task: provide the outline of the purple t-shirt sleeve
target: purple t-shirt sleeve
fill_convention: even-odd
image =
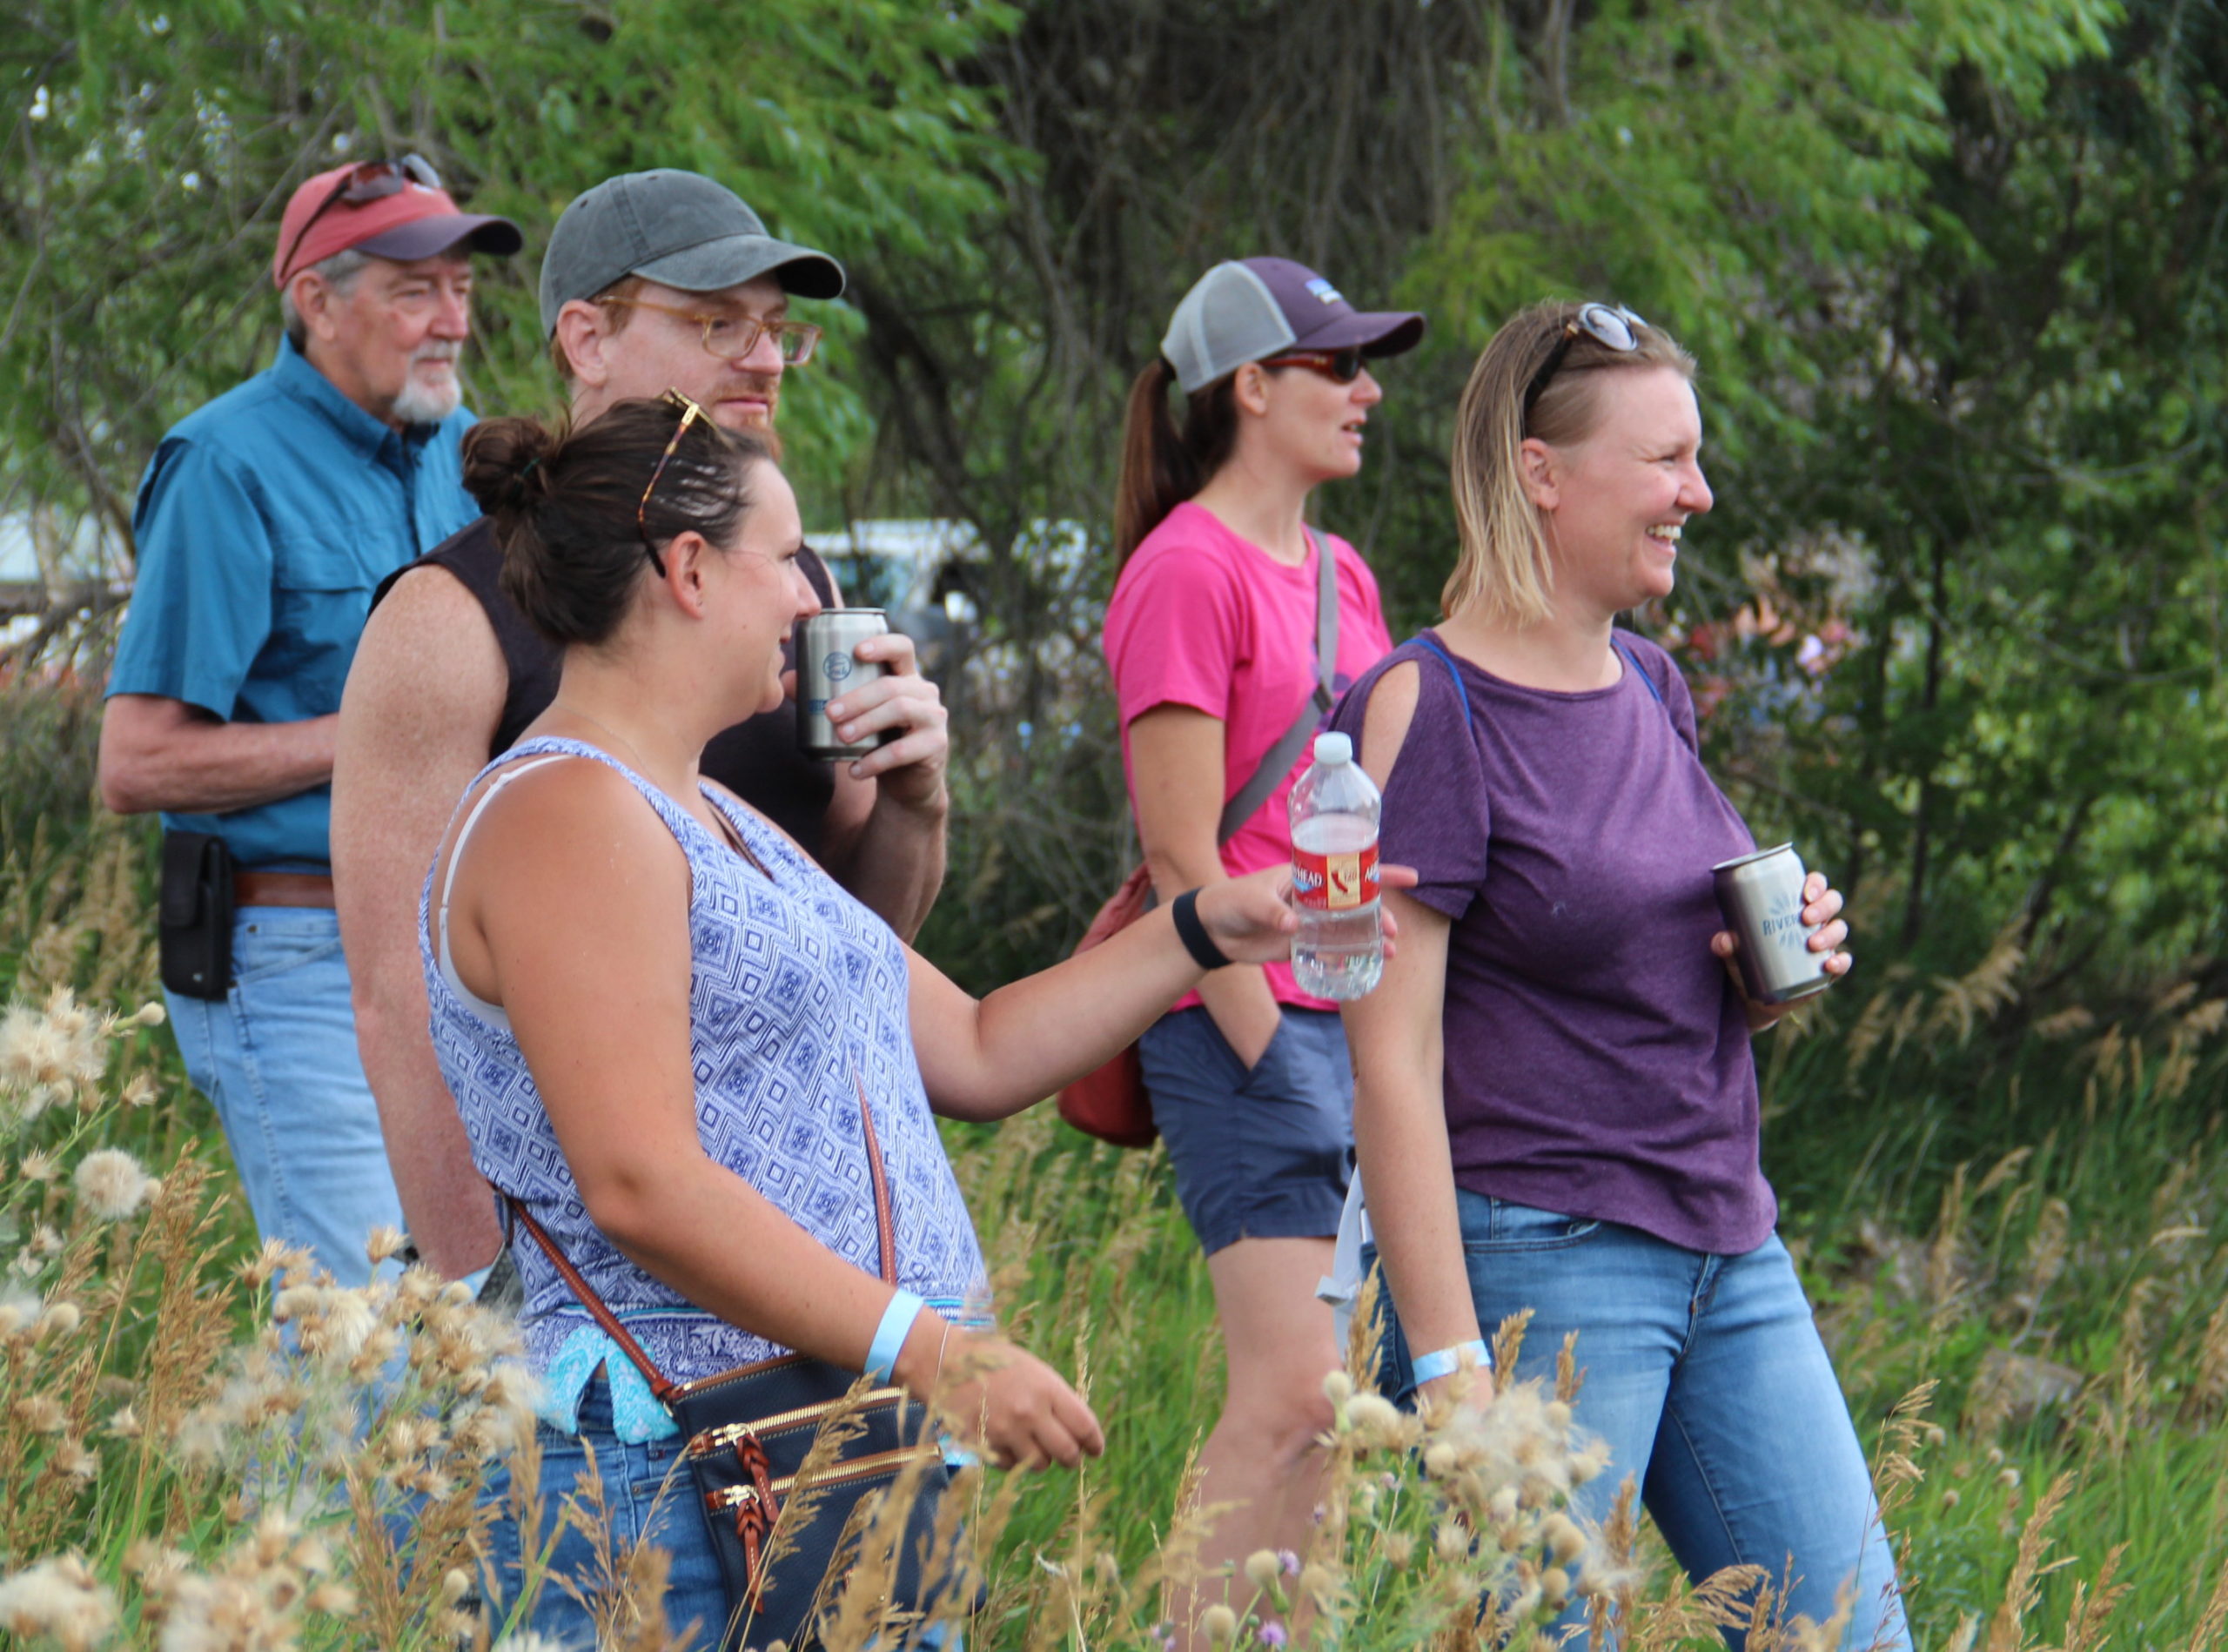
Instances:
[[[1415,712],[1385,786],[1379,851],[1383,860],[1415,868],[1420,880],[1410,896],[1452,919],[1460,919],[1468,910],[1485,878],[1490,835],[1490,809],[1474,737],[1464,710],[1463,692],[1446,661],[1418,644],[1403,646],[1355,686],[1334,713],[1332,727],[1349,735],[1363,763],[1372,762],[1363,735],[1370,695],[1392,670],[1405,669],[1419,673]]]

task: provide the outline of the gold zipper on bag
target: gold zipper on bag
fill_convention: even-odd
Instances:
[[[814,1487],[838,1484],[881,1474],[894,1473],[913,1460],[940,1456],[940,1452],[933,1445],[903,1447],[845,1462],[840,1468],[815,1478]],[[791,1475],[773,1480],[771,1487],[777,1497],[785,1496],[796,1484],[796,1476]]]
[[[829,1400],[742,1423],[724,1424],[700,1434],[689,1442],[688,1452],[694,1457],[726,1450],[746,1434],[762,1434],[821,1419],[835,1409],[842,1402]],[[903,1391],[893,1387],[870,1391],[862,1407],[889,1398],[902,1397]]]
[[[894,1474],[910,1461],[938,1454],[935,1446],[903,1447],[847,1462],[838,1470],[821,1475],[813,1482],[816,1486],[836,1485],[881,1474]],[[725,1487],[706,1495],[711,1507],[724,1508],[749,1505],[760,1501],[758,1488],[748,1483]],[[796,1484],[796,1475],[788,1475],[770,1481],[771,1490],[777,1500],[786,1495]]]

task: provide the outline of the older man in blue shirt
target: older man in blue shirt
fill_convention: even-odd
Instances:
[[[523,239],[507,219],[461,213],[425,162],[415,157],[340,167],[304,183],[285,212],[272,271],[286,327],[274,366],[180,421],[157,448],[134,509],[138,574],[111,676],[99,756],[103,799],[117,812],[162,811],[165,833],[165,995],[189,1074],[217,1107],[261,1234],[306,1247],[343,1283],[369,1279],[368,1232],[401,1220],[373,1101],[356,1051],[347,970],[334,913],[327,831],[335,728],[343,686],[378,583],[478,514],[461,486],[458,440],[473,416],[461,408],[455,360],[469,331],[470,252],[515,253]],[[190,970],[168,950],[196,913],[204,923]]]

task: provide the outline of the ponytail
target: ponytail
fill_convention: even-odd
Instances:
[[[1238,427],[1233,373],[1224,376],[1188,397],[1184,426],[1179,434],[1171,412],[1168,393],[1176,381],[1175,369],[1164,358],[1157,358],[1135,379],[1127,400],[1115,514],[1117,567],[1125,564],[1138,545],[1177,505],[1194,496],[1227,460],[1235,448]]]

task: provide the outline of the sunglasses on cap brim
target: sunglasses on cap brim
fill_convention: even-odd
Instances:
[[[442,188],[440,177],[430,163],[413,152],[397,158],[359,163],[345,172],[305,219],[293,238],[281,267],[292,272],[292,264],[312,227],[337,203],[359,205],[395,195],[412,184],[432,191]]]

